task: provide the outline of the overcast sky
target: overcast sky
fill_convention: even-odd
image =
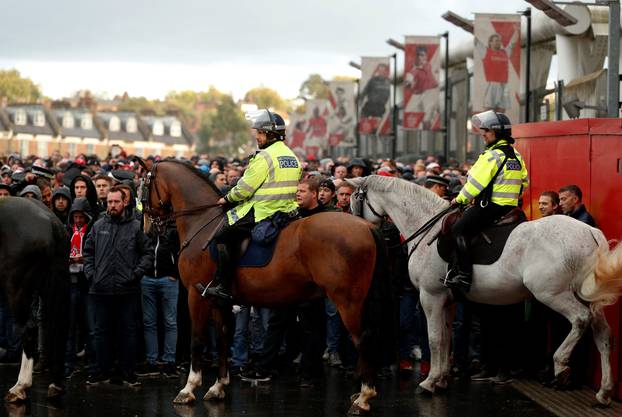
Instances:
[[[296,96],[300,85],[310,73],[319,73],[328,79],[336,75],[358,75],[358,71],[348,66],[350,60],[358,61],[362,55],[371,56],[392,54],[395,50],[384,43],[389,37],[402,41],[404,35],[435,35],[449,29],[451,42],[468,39],[470,35],[446,22],[439,16],[449,9],[470,19],[473,12],[515,12],[529,5],[522,0],[319,0],[315,1],[275,0],[107,0],[103,2],[90,0],[6,0],[2,10],[2,33],[0,44],[0,69],[16,68],[42,87],[44,94],[55,98],[66,96],[81,88],[112,96],[126,91],[131,95],[163,98],[168,91],[185,89],[204,90],[212,85],[239,98],[250,88],[261,85],[275,89],[288,99]]]

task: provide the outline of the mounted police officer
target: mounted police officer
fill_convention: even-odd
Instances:
[[[515,142],[511,135],[511,122],[505,114],[490,110],[472,116],[472,125],[479,130],[487,147],[470,170],[467,181],[456,198],[452,201],[452,205],[465,205],[471,202],[475,202],[452,227],[452,233],[455,238],[457,250],[455,264],[450,268],[444,281],[445,285],[452,288],[458,288],[468,291],[472,281],[472,266],[469,248],[470,239],[518,206],[518,200],[528,183],[527,169],[520,155],[511,145]]]
[[[212,295],[226,299],[231,299],[231,283],[234,273],[233,255],[237,246],[242,239],[248,236],[256,223],[272,216],[278,212],[291,213],[297,211],[296,196],[297,187],[301,174],[301,165],[297,157],[285,144],[285,122],[281,116],[266,109],[246,115],[250,120],[260,150],[251,157],[248,167],[235,186],[217,203],[223,206],[231,204],[238,204],[227,212],[227,222],[215,237],[218,250],[218,258],[216,276],[217,286],[210,285],[205,291],[205,295]]]

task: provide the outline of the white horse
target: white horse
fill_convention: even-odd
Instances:
[[[479,303],[501,305],[517,303],[532,296],[567,318],[573,327],[554,355],[555,376],[562,384],[567,381],[570,369],[568,365],[572,350],[588,326],[592,326],[595,343],[600,353],[602,372],[601,387],[595,398],[602,404],[610,404],[613,385],[610,361],[610,329],[602,311],[604,306],[615,303],[621,292],[622,282],[622,244],[611,251],[602,232],[570,217],[556,215],[521,224],[513,230],[499,259],[491,265],[473,265],[473,285],[466,295],[467,299]],[[410,257],[408,267],[411,280],[420,292],[420,299],[427,318],[431,356],[431,369],[428,377],[420,385],[420,389],[432,393],[438,388],[446,388],[450,366],[449,361],[450,333],[448,308],[453,294],[440,283],[447,271],[447,264],[439,255],[435,244],[427,244],[440,229],[442,222],[437,222]],[[380,222],[380,216],[388,215],[405,238],[410,236],[435,215],[448,207],[449,203],[425,188],[400,179],[375,176],[347,179],[349,183],[358,188],[359,198],[352,198],[352,210],[373,223]],[[419,239],[415,238],[409,245],[409,252]]]

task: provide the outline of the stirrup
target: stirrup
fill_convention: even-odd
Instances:
[[[203,290],[202,297],[213,296],[227,300],[232,300],[233,296],[228,292],[227,292],[221,284],[219,284],[213,287],[209,285]]]
[[[447,272],[444,278],[441,279],[441,281],[445,287],[452,289],[461,289],[467,291],[470,289],[471,283],[462,278],[466,276],[464,274],[454,268],[450,268]]]

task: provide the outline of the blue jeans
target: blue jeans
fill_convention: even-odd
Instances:
[[[341,319],[338,311],[335,305],[330,299],[326,298],[325,301],[325,311],[327,316],[326,327],[326,345],[329,353],[337,353],[339,349],[339,345],[341,336]]]
[[[248,365],[248,357],[249,351],[254,354],[259,354],[262,350],[268,323],[269,313],[269,309],[263,308],[253,308],[251,313],[251,307],[241,306],[241,310],[235,315],[235,330],[233,338],[232,355],[232,366],[241,367]],[[248,340],[249,330],[249,320],[251,324],[250,329],[251,336],[250,349]]]
[[[164,332],[162,360],[167,363],[174,363],[176,356],[177,332],[177,306],[179,287],[179,282],[168,277],[155,278],[144,276],[141,282],[142,293],[144,334],[146,359],[148,363],[155,364],[158,358],[158,337],[157,333],[158,315],[158,306],[160,306],[163,316],[163,326]]]
[[[119,353],[119,364],[124,377],[134,375],[137,347],[139,311],[140,308],[138,294],[125,294],[123,295],[93,295],[93,303],[95,311],[95,339],[97,366],[99,371],[107,373],[112,369],[112,351],[116,346]]]
[[[405,292],[400,298],[400,302],[399,306],[400,310],[399,329],[400,327],[399,350],[399,359],[408,359],[416,342],[417,327],[416,326],[416,310],[418,301],[416,293],[412,292]]]

